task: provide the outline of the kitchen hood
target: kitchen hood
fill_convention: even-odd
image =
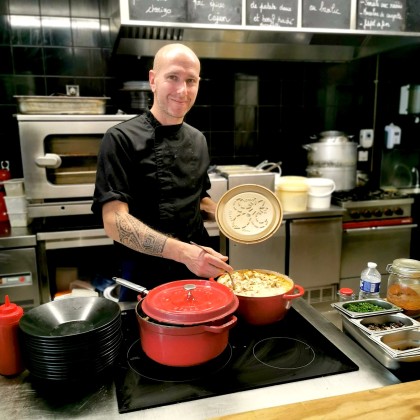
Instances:
[[[409,32],[387,32],[348,30],[315,29],[301,28],[274,30],[266,27],[238,28],[233,29],[200,27],[166,25],[153,26],[152,22],[148,26],[129,24],[120,24],[115,46],[115,54],[134,55],[141,57],[152,57],[162,45],[173,42],[181,42],[192,48],[200,58],[216,59],[306,61],[327,62],[345,62],[401,48],[420,45],[420,34]]]

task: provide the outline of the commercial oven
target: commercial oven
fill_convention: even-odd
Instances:
[[[380,190],[370,191],[358,190],[356,189],[349,194],[343,193],[333,196],[333,200],[347,210],[343,219],[343,235],[340,280],[340,287],[351,287],[357,294],[359,289],[361,272],[369,261],[377,263],[377,267],[382,276],[381,291],[381,296],[386,296],[388,274],[385,268],[396,258],[410,258],[410,249],[412,232],[417,226],[412,217],[412,209],[413,199],[405,195],[394,192],[389,192]]]
[[[135,116],[133,115],[36,115],[18,114],[17,118],[21,148],[22,162],[29,216],[33,219],[32,228],[35,233],[33,253],[36,248],[39,283],[39,299],[41,303],[47,302],[68,286],[69,280],[91,280],[96,276],[110,276],[114,274],[109,267],[115,263],[112,242],[105,234],[101,222],[94,217],[91,211],[92,199],[96,174],[97,157],[101,140],[105,132],[111,127]]]
[[[17,114],[26,195],[28,200],[28,214],[30,218],[84,214],[90,214],[96,172],[97,158],[100,142],[105,132],[111,127],[135,116],[133,115],[33,115]]]

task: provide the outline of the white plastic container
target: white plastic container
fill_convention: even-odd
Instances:
[[[6,206],[7,212],[9,215],[15,213],[23,213],[27,212],[27,201],[26,196],[7,196],[7,194],[4,198]]]
[[[367,267],[362,271],[361,276],[360,284],[359,299],[379,298],[380,296],[381,275],[377,269],[377,264],[373,262],[368,262]]]
[[[401,128],[392,123],[386,126],[385,127],[385,132],[386,146],[388,149],[392,149],[395,145],[399,145],[401,141]]]
[[[19,213],[8,213],[9,222],[11,227],[23,227],[28,226],[31,222],[33,220],[28,217],[28,212],[23,212]]]
[[[326,178],[307,178],[308,190],[308,200],[307,207],[313,209],[325,209],[330,207],[331,203],[331,195],[335,188],[335,183],[332,179]]]
[[[3,183],[5,190],[6,196],[13,197],[19,196],[23,196],[25,194],[24,191],[24,179],[22,178],[14,178],[16,179],[12,179],[4,181]]]
[[[283,211],[289,212],[293,212],[304,211],[307,209],[308,195],[308,186],[305,177],[291,176],[281,177],[276,187],[276,194],[280,201],[282,205]]]

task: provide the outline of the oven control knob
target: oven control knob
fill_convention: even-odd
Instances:
[[[383,213],[381,209],[377,209],[375,210],[374,211],[374,216],[377,217],[381,217]]]
[[[371,210],[365,210],[363,213],[363,217],[366,218],[370,218],[372,217],[372,213]]]
[[[384,215],[387,216],[392,216],[393,212],[392,209],[386,208],[384,211]]]
[[[394,213],[399,216],[402,216],[404,213],[403,209],[399,207],[395,209],[394,208]]]
[[[358,219],[360,218],[360,214],[359,211],[355,210],[354,210],[350,212],[350,217],[353,219]]]

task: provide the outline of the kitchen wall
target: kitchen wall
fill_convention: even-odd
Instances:
[[[208,141],[213,163],[245,163],[256,164],[265,159],[282,162],[283,174],[305,174],[306,154],[301,145],[314,141],[310,137],[324,130],[342,130],[357,137],[360,128],[372,128],[375,124],[375,104],[378,63],[376,56],[348,63],[326,63],[266,61],[202,60],[202,81],[196,105],[185,120],[204,132]],[[0,160],[10,160],[13,177],[21,177],[20,152],[16,124],[13,114],[17,112],[14,95],[48,95],[65,92],[65,84],[79,84],[82,96],[110,96],[107,113],[131,108],[120,91],[125,80],[146,80],[152,59],[113,55],[114,34],[109,20],[108,1],[92,0],[2,0],[0,4],[0,135]],[[395,88],[406,69],[399,66],[395,60],[395,72],[385,73],[386,80]],[[383,108],[396,102],[392,95],[392,102],[384,99]],[[372,155],[369,160],[361,165],[370,170]],[[373,152],[381,158],[381,146]]]
[[[379,77],[381,86],[379,90],[377,120],[376,124],[377,130],[377,141],[381,146],[382,155],[376,160],[381,161],[381,178],[380,182],[382,186],[406,187],[411,185],[415,179],[411,170],[414,166],[420,170],[420,116],[411,114],[400,114],[399,110],[401,86],[420,84],[420,67],[414,59],[420,55],[420,46],[408,52],[404,50],[396,51],[391,54],[387,54],[381,57],[380,72]],[[395,146],[391,149],[385,148],[385,134],[384,127],[392,123],[401,128],[401,144]]]

